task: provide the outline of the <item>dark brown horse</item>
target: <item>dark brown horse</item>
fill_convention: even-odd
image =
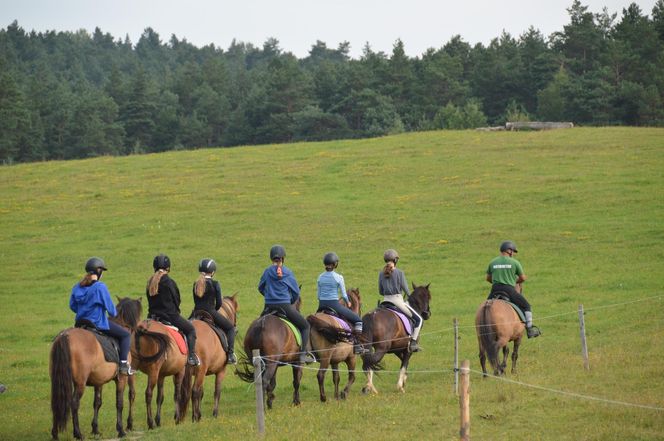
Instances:
[[[475,321],[479,347],[479,358],[484,376],[487,376],[486,363],[487,356],[494,371],[494,375],[503,375],[507,365],[507,359],[509,352],[509,342],[513,340],[512,363],[512,374],[516,373],[516,364],[518,356],[518,350],[525,330],[525,326],[511,305],[503,300],[491,299],[482,303],[477,311]],[[499,353],[502,348],[503,360],[499,364]]]
[[[200,407],[204,392],[203,387],[206,375],[215,375],[215,384],[213,416],[217,418],[221,391],[221,385],[226,373],[227,352],[223,349],[220,339],[208,323],[202,320],[196,319],[192,321],[197,334],[196,349],[201,364],[197,368],[187,365],[182,386],[183,391],[181,395],[181,412],[186,412],[188,398],[191,396],[193,421],[200,421],[202,415]],[[235,325],[238,311],[237,293],[232,296],[227,296],[222,299],[222,305],[217,311]],[[195,379],[191,387],[191,377],[195,372]]]
[[[334,395],[335,399],[345,399],[355,379],[356,356],[353,351],[352,335],[341,327],[335,318],[328,314],[322,313],[317,313],[306,317],[311,326],[311,341],[312,349],[320,364],[317,376],[321,401],[325,403],[326,397],[324,386],[324,381],[327,370],[331,365],[335,391]],[[348,296],[351,301],[351,310],[360,316],[361,300],[358,288],[352,288],[347,291]],[[340,362],[344,362],[348,369],[348,382],[340,395],[339,391],[340,375],[338,368]],[[344,302],[340,298],[340,303]]]
[[[105,361],[103,349],[92,331],[81,328],[67,328],[54,339],[50,353],[49,366],[51,381],[51,407],[53,416],[52,437],[57,440],[59,433],[65,430],[70,412],[72,417],[74,438],[83,439],[80,429],[78,413],[81,399],[87,385],[94,387],[94,414],[92,422],[92,435],[99,435],[98,415],[102,402],[102,386],[113,380],[116,384],[116,427],[119,438],[125,436],[122,418],[124,399],[124,390],[130,377],[130,392],[133,387],[133,377],[118,374],[118,364]],[[117,317],[112,320],[131,331],[135,329],[142,311],[141,299],[118,298]],[[132,430],[132,408],[130,402],[127,430]]]
[[[164,399],[164,381],[166,377],[173,376],[175,409],[175,422],[180,423],[184,418],[184,414],[181,410],[181,387],[184,376],[187,355],[181,352],[176,342],[165,325],[158,321],[147,319],[139,323],[133,336],[131,345],[132,367],[147,374],[147,385],[145,393],[148,429],[152,429],[161,424],[161,409]],[[152,399],[155,385],[157,386],[157,412],[153,418]]]
[[[252,322],[246,333],[244,341],[244,353],[240,359],[236,372],[243,381],[253,382],[253,364],[251,358],[253,349],[260,349],[260,355],[265,366],[262,377],[264,395],[268,409],[272,409],[272,404],[275,397],[274,391],[276,387],[276,373],[279,366],[288,364],[292,366],[293,376],[293,404],[300,405],[299,388],[302,376],[302,367],[299,361],[300,347],[292,330],[282,319],[272,313],[260,317]],[[300,298],[295,305],[299,311],[300,305]]]
[[[397,387],[403,393],[407,375],[407,370],[410,358],[412,354],[409,349],[410,337],[407,333],[401,320],[391,311],[385,308],[380,307],[368,313],[363,318],[363,326],[362,341],[366,348],[373,347],[374,352],[362,355],[363,369],[367,375],[367,383],[363,389],[363,393],[378,393],[373,383],[373,372],[382,368],[380,363],[385,353],[394,353],[401,361],[400,372]],[[413,291],[406,301],[425,321],[431,317],[430,305],[431,295],[429,289],[430,284],[423,286],[417,286],[413,283]]]

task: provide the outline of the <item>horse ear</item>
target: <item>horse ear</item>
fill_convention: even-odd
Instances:
[[[139,298],[135,299],[139,301],[139,303],[142,303],[142,297],[137,297]]]
[[[430,283],[426,285],[426,288],[429,289]]]
[[[413,283],[415,282],[411,282],[412,284],[413,289],[415,290],[417,288],[415,284]]]
[[[117,295],[115,296],[118,302],[122,301],[121,300],[121,298]]]

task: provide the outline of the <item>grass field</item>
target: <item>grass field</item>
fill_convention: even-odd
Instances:
[[[172,274],[183,294],[183,315],[194,305],[190,294],[200,257],[216,258],[224,294],[240,293],[240,336],[263,307],[256,287],[271,245],[281,242],[287,250],[287,263],[303,286],[304,314],[316,309],[315,285],[324,252],[335,250],[341,258],[340,269],[348,285],[360,287],[365,312],[375,306],[377,277],[385,248],[397,248],[408,282],[431,283],[433,317],[423,326],[422,352],[412,357],[405,395],[396,391],[397,358],[386,357],[386,370],[375,381],[380,393],[374,397],[359,394],[365,378],[361,373],[347,401],[320,403],[314,369],[305,371],[300,407],[292,407],[291,371],[280,369],[274,409],[267,414],[265,440],[458,439],[459,405],[453,390],[453,318],[460,322],[460,358],[471,360],[471,437],[478,440],[664,440],[664,280],[664,129],[578,128],[563,131],[496,133],[440,131],[365,140],[177,152],[160,154],[0,167],[0,382],[9,389],[0,396],[0,440],[42,440],[50,438],[50,388],[47,357],[53,336],[74,322],[67,303],[71,286],[81,277],[87,257],[102,256],[110,269],[103,278],[114,295],[142,297],[154,255],[163,251],[172,258]],[[506,375],[509,382],[480,378],[473,322],[475,311],[489,290],[483,272],[504,239],[516,240],[528,279],[525,291],[544,336],[522,344],[519,375]],[[144,397],[145,375],[137,376],[136,431],[129,436],[147,440],[257,440],[253,388],[230,373],[223,386],[220,418],[211,418],[213,382],[207,381],[202,423],[173,424],[172,383],[167,384],[163,427],[153,431],[146,430]],[[114,387],[106,386],[101,416],[103,439],[115,437]],[[591,371],[582,370],[577,305],[585,305]],[[89,437],[92,414],[92,389],[87,390],[82,403],[81,427]],[[71,424],[60,439],[72,439]],[[328,398],[333,383],[328,373]]]

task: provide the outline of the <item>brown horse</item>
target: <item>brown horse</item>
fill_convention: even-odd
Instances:
[[[114,380],[116,384],[116,427],[119,438],[125,436],[122,418],[124,399],[124,390],[130,378],[130,395],[133,388],[133,377],[118,374],[118,363],[106,362],[102,347],[91,331],[80,328],[69,328],[61,332],[54,340],[50,353],[49,366],[51,381],[51,407],[53,416],[52,437],[58,440],[58,434],[65,430],[70,412],[72,417],[74,438],[83,439],[80,429],[78,414],[81,398],[87,385],[94,387],[94,414],[92,422],[92,435],[99,435],[98,415],[102,402],[102,385]],[[110,319],[133,332],[142,313],[141,299],[118,298],[117,317]],[[127,429],[132,431],[132,407],[130,401],[129,416],[127,422]]]
[[[363,331],[361,339],[365,347],[373,347],[374,352],[362,355],[363,369],[367,375],[367,384],[362,388],[363,393],[378,393],[373,384],[373,371],[382,369],[380,363],[385,353],[394,353],[401,361],[400,372],[397,387],[403,393],[407,375],[407,368],[412,354],[409,349],[410,337],[407,333],[401,320],[391,311],[380,306],[363,317]],[[413,291],[406,301],[425,321],[429,319],[431,315],[429,304],[431,299],[429,288],[430,284],[423,286],[417,286],[413,284]]]
[[[213,417],[217,417],[221,390],[221,385],[226,373],[227,353],[223,348],[219,338],[209,324],[202,320],[194,319],[192,323],[196,330],[197,340],[196,344],[198,356],[201,364],[197,368],[187,365],[182,386],[181,403],[181,411],[185,414],[189,397],[191,396],[193,421],[200,421],[202,415],[200,407],[204,392],[203,386],[206,375],[215,375],[215,383]],[[237,293],[232,296],[227,296],[222,299],[222,305],[217,311],[235,325],[238,311]],[[191,377],[195,373],[193,388],[191,384]]]
[[[260,317],[252,322],[246,333],[244,341],[244,353],[240,358],[238,368],[236,372],[243,381],[253,382],[253,364],[250,357],[254,349],[260,350],[260,355],[265,367],[262,377],[264,395],[268,409],[272,409],[272,404],[275,397],[274,391],[276,387],[276,372],[280,365],[291,365],[293,373],[293,404],[300,405],[299,388],[302,376],[302,367],[299,362],[300,348],[293,331],[282,319],[272,313]],[[301,299],[299,298],[295,305],[298,310],[300,309]]]
[[[176,342],[165,325],[155,320],[147,319],[139,323],[133,336],[131,345],[132,367],[147,374],[147,385],[145,393],[148,429],[152,429],[161,424],[161,409],[164,399],[164,381],[166,377],[173,376],[175,409],[175,420],[178,424],[185,418],[181,409],[181,387],[184,377],[187,354],[182,354]],[[157,386],[157,412],[153,419],[152,404],[152,398],[155,385]]]
[[[333,381],[335,389],[334,395],[335,399],[345,399],[355,379],[356,356],[353,351],[353,344],[351,332],[345,331],[331,315],[323,313],[317,313],[306,317],[311,326],[311,341],[312,349],[320,365],[317,375],[321,402],[326,402],[326,397],[324,386],[324,379],[329,366],[332,366]],[[351,303],[351,310],[360,316],[361,299],[358,288],[350,288],[347,293]],[[338,368],[340,362],[344,362],[348,369],[348,382],[340,395],[339,391],[340,375]],[[340,298],[340,303],[344,301]]]
[[[482,303],[477,311],[475,321],[479,347],[479,358],[484,376],[487,377],[486,362],[487,356],[494,371],[494,375],[503,375],[507,365],[507,359],[509,352],[509,342],[513,341],[512,362],[512,373],[516,374],[516,364],[518,356],[518,350],[525,330],[525,326],[511,305],[500,299],[491,299]],[[503,362],[499,363],[499,352],[502,348],[503,354]]]

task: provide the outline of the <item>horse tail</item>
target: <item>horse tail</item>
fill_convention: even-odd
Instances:
[[[235,372],[238,377],[243,381],[249,383],[254,383],[254,370],[252,360],[249,359],[248,355],[242,352],[243,351],[238,351],[239,355],[239,360]]]
[[[306,317],[307,322],[308,321],[312,329],[314,329],[322,335],[326,339],[332,343],[353,341],[351,332],[339,328],[327,322],[314,314],[313,314]]]
[[[184,377],[181,386],[181,390],[179,398],[178,404],[180,419],[184,420],[186,412],[187,412],[188,404],[191,398],[192,388],[192,377],[195,373],[195,367],[190,365],[187,363],[185,368]]]
[[[496,335],[491,317],[491,308],[494,302],[490,301],[487,301],[482,307],[481,319],[479,324],[480,328],[478,330],[482,346],[486,352],[492,368],[495,370],[499,363],[498,357],[499,353],[496,343],[497,334]]]
[[[254,370],[253,361],[250,357],[250,352],[254,349],[260,349],[262,339],[264,320],[261,318],[251,324],[245,336],[244,343],[244,352],[240,352],[239,362],[238,362],[235,373],[243,381],[250,383],[254,382]]]
[[[359,340],[365,348],[369,348],[373,345],[374,321],[374,313],[366,314],[363,318],[363,330]],[[361,356],[363,361],[363,370],[366,371],[371,370],[376,371],[383,370],[384,366],[380,362],[382,359],[384,354],[376,352],[367,352]]]
[[[62,332],[55,340],[51,349],[50,358],[51,394],[51,406],[53,417],[52,437],[57,439],[57,434],[65,430],[71,411],[71,405],[73,394],[73,377],[71,367],[71,356],[68,335]]]
[[[168,349],[170,341],[170,337],[164,334],[147,330],[140,327],[136,329],[135,336],[135,344],[138,360],[143,363],[152,363],[158,360],[164,356]],[[153,341],[157,346],[157,350],[155,354],[148,356],[141,355],[140,350],[140,337],[145,337],[149,340]]]

